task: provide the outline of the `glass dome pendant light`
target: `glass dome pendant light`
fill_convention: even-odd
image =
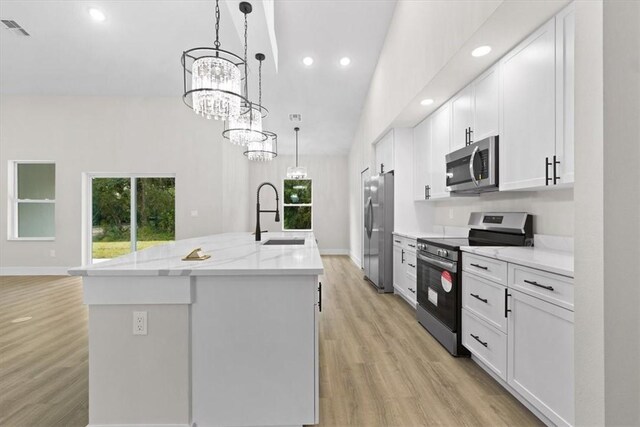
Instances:
[[[247,150],[243,153],[249,160],[256,161],[270,161],[277,157],[277,136],[275,133],[264,130],[261,133],[267,137],[264,141],[259,140],[250,142],[248,143]],[[261,99],[262,89],[261,78],[262,62],[265,58],[265,54],[259,53],[254,56],[259,62],[259,105],[262,105],[262,97]]]
[[[208,119],[227,120],[238,116],[241,112],[241,103],[246,100],[241,93],[243,76],[240,67],[245,64],[242,58],[231,52],[221,49],[219,38],[220,15],[219,0],[215,1],[215,38],[214,47],[198,47],[184,51],[181,60],[183,71],[183,101],[196,113]],[[246,65],[244,78],[246,79]]]
[[[307,171],[306,167],[300,166],[298,164],[298,133],[300,129],[299,127],[295,127],[294,130],[296,133],[296,162],[295,167],[287,167],[287,179],[305,179],[307,176]]]
[[[248,82],[248,78],[245,78],[244,85],[244,94],[245,100],[242,104],[240,114],[236,117],[230,119],[227,129],[224,130],[222,135],[236,145],[246,146],[250,143],[255,142],[263,142],[267,140],[266,135],[262,133],[262,120],[267,114],[267,110],[261,105],[261,101],[257,104],[249,101]],[[240,5],[240,9],[244,15],[245,20],[244,33],[245,44],[244,45],[244,56],[245,76],[248,76],[248,72],[247,49],[248,45],[247,28],[247,15],[251,12],[252,8],[251,4],[243,1]],[[259,54],[263,60],[265,55]]]

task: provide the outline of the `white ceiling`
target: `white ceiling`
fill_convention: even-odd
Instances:
[[[24,1],[1,0],[0,18],[16,20],[32,37],[19,37],[4,29],[0,30],[0,93],[5,94],[51,95],[175,96],[180,103],[182,91],[181,52],[188,48],[212,44],[214,1],[160,1],[140,0],[118,1],[84,1],[62,0]],[[294,143],[293,123],[288,120],[289,113],[301,113],[300,149],[302,154],[335,154],[348,152],[395,5],[395,0],[278,0],[272,3],[253,1],[254,11],[249,17],[249,58],[260,50],[267,55],[263,76],[263,102],[270,112],[264,127],[279,134],[279,152],[292,154]],[[241,42],[242,16],[237,9],[237,0],[222,5],[221,37],[222,47],[241,54]],[[89,7],[100,8],[108,17],[104,23],[95,23],[88,16]],[[268,35],[269,8],[273,4],[276,44]],[[257,87],[255,59],[250,82],[252,97]],[[348,55],[353,62],[345,69],[338,66],[338,59]],[[308,69],[300,61],[305,56],[312,56],[316,62]],[[278,51],[277,73],[272,57]]]

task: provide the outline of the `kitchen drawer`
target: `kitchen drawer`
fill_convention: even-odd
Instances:
[[[416,251],[417,244],[417,240],[416,239],[404,238],[404,244],[403,248],[407,251],[415,253]]]
[[[403,248],[405,248],[406,244],[405,239],[406,241],[406,238],[402,236],[396,235],[394,233],[393,238],[393,245],[399,246]]]
[[[462,306],[491,325],[505,333],[507,333],[506,301],[507,288],[476,276],[467,272],[463,272],[462,277]]]
[[[415,300],[417,296],[417,268],[416,257],[415,253],[409,252],[405,252],[405,271],[408,290],[411,294],[410,296]]]
[[[503,261],[464,252],[463,255],[463,270],[505,286],[507,285],[507,263]]]
[[[502,379],[506,382],[507,376],[507,335],[489,325],[466,309],[462,309],[462,344],[477,358]]]
[[[509,287],[567,309],[574,311],[574,292],[573,279],[568,277],[531,268],[510,263],[509,266]]]

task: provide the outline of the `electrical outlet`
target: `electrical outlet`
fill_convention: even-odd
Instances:
[[[147,311],[133,311],[133,335],[147,335]]]
[[[191,210],[191,217],[198,217],[199,213],[198,214],[198,210]]]
[[[56,257],[56,251],[53,249],[52,249],[49,251],[50,257]]]

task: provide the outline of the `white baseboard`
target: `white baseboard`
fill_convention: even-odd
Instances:
[[[321,255],[349,255],[349,250],[347,249],[320,249],[319,251]]]
[[[360,266],[362,266],[361,259],[359,258],[354,254],[350,252],[349,254],[350,258],[355,265],[359,268],[363,268]]]
[[[41,276],[46,275],[67,276],[68,274],[69,267],[0,267],[0,276]]]

